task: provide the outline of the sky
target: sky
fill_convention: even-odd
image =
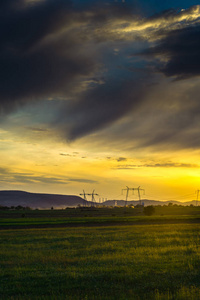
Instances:
[[[1,0],[0,5],[0,151],[1,158],[0,173],[0,190],[22,190],[30,192],[78,195],[84,191],[90,194],[94,189],[98,199],[125,199],[122,190],[127,187],[134,188],[140,187],[145,190],[144,198],[159,200],[175,200],[184,201],[196,199],[195,191],[200,189],[200,65],[200,6],[197,1],[119,0],[86,1],[74,0]],[[137,199],[137,195],[130,195],[130,200]]]

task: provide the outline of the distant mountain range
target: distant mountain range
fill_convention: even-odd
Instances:
[[[7,207],[22,205],[20,206],[27,207],[43,209],[47,209],[52,207],[57,208],[75,207],[78,205],[90,206],[93,203],[85,200],[78,196],[72,195],[48,194],[36,193],[32,193],[21,191],[14,191],[11,190],[7,191],[0,191],[0,206],[9,206]],[[141,201],[144,206],[155,205],[167,205],[171,203],[179,205],[192,205],[190,204],[197,205],[195,200],[187,202],[172,201],[160,201],[144,199]],[[113,206],[125,206],[125,200],[108,200],[100,204],[102,205]],[[127,204],[131,204],[135,206],[138,204],[140,204],[139,201],[128,201]]]

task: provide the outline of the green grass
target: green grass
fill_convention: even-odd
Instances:
[[[94,208],[88,207],[83,208],[74,208],[47,210],[0,210],[0,218],[20,218],[23,213],[28,217],[35,217],[39,218],[44,217],[53,217],[57,218],[64,217],[86,217],[84,216],[91,217],[101,217],[116,216],[120,217],[125,216],[137,216],[142,214],[140,208],[118,207],[109,208],[109,207]],[[173,216],[180,215],[200,215],[200,206],[194,207],[196,206],[178,206],[174,205],[172,206],[155,206],[155,211],[154,215],[160,216],[175,215]]]
[[[0,291],[1,299],[45,299],[98,300],[103,299],[116,300],[141,300],[188,299],[192,300],[200,299],[200,224],[162,225],[149,225],[92,227],[36,229],[1,230],[0,235]]]
[[[12,227],[12,228],[25,227],[32,226],[32,227],[36,226],[40,227],[45,226],[51,227],[59,225],[61,226],[70,225],[100,225],[106,224],[104,225],[126,224],[142,224],[171,223],[181,222],[185,223],[187,222],[196,223],[200,223],[200,216],[186,216],[182,215],[178,216],[170,215],[164,216],[136,216],[132,217],[130,216],[122,217],[118,216],[98,217],[79,217],[75,218],[75,217],[71,218],[67,217],[68,218],[49,218],[45,217],[35,218],[5,218],[0,219],[0,229]]]
[[[140,208],[87,208],[83,209],[83,208],[60,210],[5,210],[0,211],[0,229],[5,228],[36,227],[43,227],[47,226],[51,227],[55,226],[76,225],[106,225],[133,224],[137,224],[176,223],[187,222],[200,223],[200,207],[178,207],[174,206],[170,207],[161,207],[157,206],[155,209],[155,214],[152,216],[144,216]]]

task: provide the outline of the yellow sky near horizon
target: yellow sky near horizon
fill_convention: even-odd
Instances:
[[[185,151],[152,153],[143,151],[125,152],[120,151],[120,157],[116,151],[103,152],[105,151],[94,152],[94,150],[83,146],[79,141],[69,144],[61,142],[56,143],[51,141],[43,143],[34,142],[27,141],[8,133],[1,131],[1,148],[0,152],[2,160],[0,171],[0,190],[13,189],[25,190],[31,192],[36,192],[62,194],[72,194],[79,195],[83,189],[90,194],[95,188],[95,192],[100,195],[96,198],[120,199],[124,199],[126,195],[121,195],[121,190],[127,186],[135,188],[139,186],[145,190],[145,194],[143,198],[155,200],[162,200],[175,199],[181,201],[187,201],[196,199],[195,191],[200,188],[200,167],[198,164],[199,151]],[[137,200],[137,195],[130,195],[129,199]]]

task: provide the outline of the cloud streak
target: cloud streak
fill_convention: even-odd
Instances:
[[[121,170],[129,169],[146,168],[199,168],[199,165],[195,164],[180,163],[166,162],[168,163],[164,163],[146,164],[130,164],[120,165],[114,169],[123,169]]]
[[[66,176],[61,176],[53,177],[46,175],[39,176],[33,173],[14,172],[12,171],[8,168],[0,168],[0,182],[20,184],[53,184],[66,185],[72,183],[81,183],[92,184],[96,184],[99,182],[94,180],[86,178],[70,178]]]

